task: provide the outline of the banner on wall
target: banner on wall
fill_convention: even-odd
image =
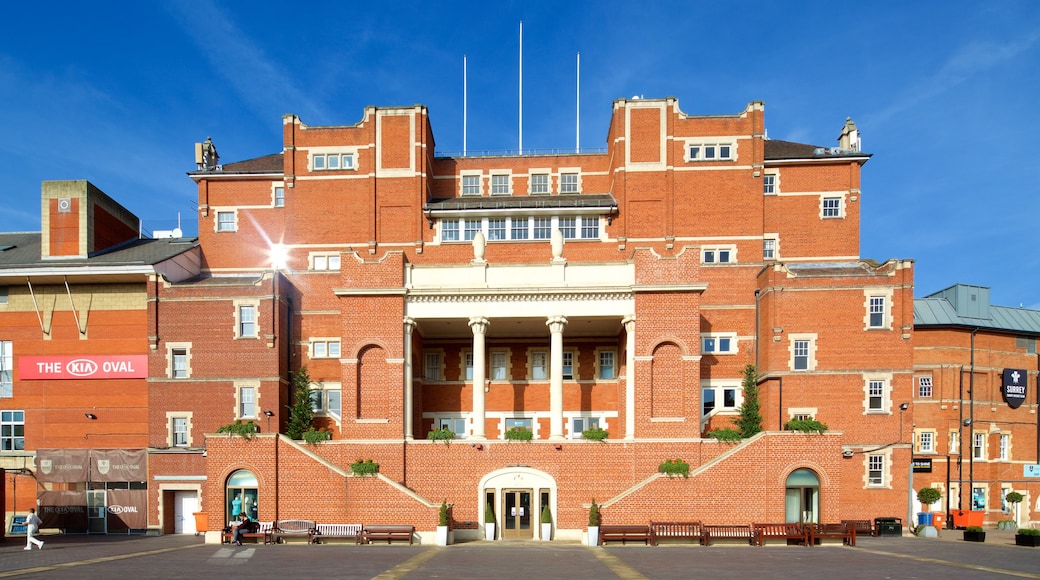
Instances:
[[[129,490],[109,489],[107,493],[107,528],[109,532],[118,532],[133,529],[145,529],[147,525],[147,490]]]
[[[23,356],[18,358],[18,375],[21,380],[119,379],[140,378],[148,378],[148,366],[147,355],[81,355],[79,356]]]
[[[87,527],[87,496],[86,491],[42,491],[38,493],[39,508],[38,513],[43,522],[41,528],[59,528],[69,532],[85,531]]]
[[[143,449],[39,449],[37,453],[37,480],[43,482],[78,483],[76,482],[126,482],[147,480],[147,452]]]

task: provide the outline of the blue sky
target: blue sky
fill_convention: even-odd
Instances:
[[[871,159],[863,171],[861,255],[866,258],[915,258],[917,297],[959,282],[989,286],[994,304],[1040,308],[1040,188],[1034,151],[1040,128],[1040,2],[683,2],[394,2],[390,4],[250,2],[187,1],[19,3],[8,4],[0,24],[0,110],[4,114],[0,142],[0,231],[38,231],[40,182],[57,179],[88,179],[143,219],[146,231],[175,228],[179,212],[186,235],[197,232],[196,191],[186,172],[194,169],[193,144],[212,135],[224,163],[279,152],[282,114],[296,113],[309,125],[349,125],[360,120],[364,105],[428,105],[439,152],[463,149],[463,54],[468,56],[468,150],[516,149],[518,142],[518,26],[524,21],[523,86],[523,148],[572,148],[575,143],[575,59],[581,53],[581,146],[603,148],[613,99],[675,96],[686,114],[734,114],[752,100],[764,100],[769,137],[831,147],[847,116],[856,121]]]

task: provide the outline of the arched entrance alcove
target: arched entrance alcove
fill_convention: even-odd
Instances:
[[[540,514],[543,507],[548,505],[555,518],[557,513],[557,484],[552,476],[539,470],[525,467],[511,467],[488,473],[480,480],[478,513],[483,526],[484,521],[485,505],[492,505],[496,520],[496,539],[513,540],[528,540],[540,538]]]
[[[245,512],[252,520],[256,521],[258,513],[258,481],[255,475],[247,470],[238,470],[230,475],[225,485],[225,519],[229,521],[237,519],[239,513]]]
[[[794,470],[788,477],[786,483],[785,506],[785,521],[789,523],[803,522],[819,523],[819,491],[820,483],[819,478],[813,470],[804,468]]]

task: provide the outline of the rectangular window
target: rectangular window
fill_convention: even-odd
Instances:
[[[282,186],[276,186],[274,189],[274,207],[284,207],[285,195],[285,188]]]
[[[239,337],[256,337],[256,332],[255,317],[256,307],[251,305],[244,305],[239,307]]]
[[[20,451],[24,450],[24,411],[20,410],[4,410],[0,412],[0,451]]]
[[[459,220],[446,220],[442,222],[442,226],[441,233],[442,241],[459,241]]]
[[[776,260],[776,240],[772,239],[763,239],[763,260]]]
[[[0,341],[0,398],[9,398],[13,397],[13,341]]]
[[[491,374],[490,378],[493,380],[507,380],[507,365],[508,353],[503,351],[496,351],[491,353]]]
[[[187,361],[188,357],[187,349],[181,348],[176,348],[171,350],[172,360],[172,378],[177,379],[188,378],[188,365]]]
[[[599,217],[582,217],[581,234],[581,239],[599,239]]]
[[[702,337],[702,354],[717,353],[730,353],[735,352],[733,345],[734,341],[732,337],[722,336],[710,336],[706,337]]]
[[[702,248],[702,262],[706,264],[713,264],[730,263],[734,261],[734,254],[731,248]]]
[[[801,421],[805,421],[814,420],[814,415],[809,413],[795,413],[792,417],[793,420]]]
[[[530,177],[530,193],[535,194],[544,194],[549,193],[549,174],[532,174]]]
[[[464,222],[464,241],[470,241],[474,239],[477,232],[481,231],[482,227],[482,220],[478,219],[466,219]]]
[[[324,413],[324,401],[323,392],[318,389],[310,390],[311,410],[315,413]]]
[[[733,159],[733,148],[731,144],[725,143],[716,143],[704,144],[699,143],[695,144],[687,144],[688,161],[704,161],[727,160]]]
[[[972,510],[979,511],[984,510],[986,506],[986,489],[983,487],[973,487],[972,492]]]
[[[424,380],[437,381],[441,380],[441,356],[439,352],[426,352],[424,359]]]
[[[337,389],[332,389],[324,391],[326,399],[326,414],[330,415],[337,419],[340,419],[342,415],[341,409],[342,405],[341,400],[341,390]]]
[[[552,223],[552,218],[534,218],[534,239],[551,239]]]
[[[918,396],[921,398],[931,398],[933,390],[932,387],[932,377],[928,376],[918,377]]]
[[[171,428],[172,432],[172,445],[176,447],[186,447],[188,444],[188,419],[185,417],[174,417],[172,420],[172,424]]]
[[[9,300],[9,290],[8,286],[0,286],[0,304],[7,304]],[[3,251],[3,248],[0,248],[0,251]]]
[[[884,381],[876,380],[870,380],[868,383],[868,395],[869,399],[868,404],[868,409],[871,411],[883,411],[884,391]]]
[[[543,380],[547,378],[547,370],[546,366],[547,358],[547,354],[543,351],[531,352],[531,378],[534,380]]]
[[[570,431],[572,438],[580,438],[583,432],[588,429],[598,428],[600,425],[600,419],[597,417],[576,417],[572,419],[572,423]]]
[[[560,176],[560,194],[573,193],[579,193],[579,175],[576,173],[562,173]]]
[[[982,460],[985,459],[985,433],[972,433],[972,453],[974,459]]]
[[[313,255],[313,270],[318,271],[336,271],[340,270],[341,264],[341,257],[338,254],[334,255]]]
[[[570,380],[574,378],[574,352],[570,351],[566,351],[562,353],[562,367],[563,379]]]
[[[256,391],[255,387],[239,387],[239,418],[256,418]]]
[[[235,231],[235,212],[219,211],[217,213],[217,232],[231,232]]]
[[[464,438],[467,434],[465,418],[439,418],[437,421],[437,428],[442,429],[447,429],[451,431],[455,434],[455,438]]]
[[[1009,460],[1009,434],[1001,434],[999,437],[999,459],[1003,461]]]
[[[599,378],[608,380],[616,378],[615,364],[616,354],[614,351],[599,351]]]
[[[708,387],[702,388],[702,399],[703,415],[707,415],[717,408],[723,410],[733,411],[739,406],[741,402],[739,394],[740,388],[733,386],[725,386],[721,387]]]
[[[502,195],[510,193],[510,175],[491,175],[491,193],[494,195]]]
[[[929,431],[923,431],[918,434],[918,442],[919,452],[924,453],[934,453],[935,450],[934,445],[934,433]]]
[[[488,218],[488,240],[503,240],[507,239],[506,232],[506,222],[505,218]]]
[[[340,341],[328,340],[315,340],[311,342],[311,349],[310,358],[314,359],[319,358],[340,358]]]
[[[465,380],[473,380],[473,352],[466,352],[464,356],[464,374]]]
[[[827,218],[834,218],[841,217],[841,198],[833,197],[826,197],[828,198],[823,198],[822,217]]]
[[[529,218],[511,218],[511,236],[513,240],[525,240],[529,238]]]
[[[793,342],[794,364],[794,370],[807,370],[809,367],[809,361],[810,341],[806,340],[796,340]]]
[[[868,455],[868,485],[875,486],[884,485],[884,472],[885,456],[880,454],[874,455]]]
[[[885,325],[886,299],[884,296],[871,296],[869,299],[869,328],[883,328]]]
[[[505,418],[505,424],[506,430],[514,428],[521,429],[532,430],[533,420],[529,418]]]
[[[354,161],[353,154],[349,153],[328,153],[324,154],[312,154],[312,170],[316,171],[329,170],[349,170],[354,168]]]
[[[762,178],[763,178],[763,194],[776,194],[776,174],[764,174]]]
[[[462,178],[462,195],[480,195],[480,175],[464,175]]]
[[[559,218],[559,228],[565,240],[566,239],[574,239],[576,236],[576,218],[571,217],[569,218]]]
[[[715,407],[715,389],[702,389],[702,399],[703,415],[706,416],[711,414]]]
[[[959,454],[959,435],[958,431],[949,431],[949,453],[954,454]]]

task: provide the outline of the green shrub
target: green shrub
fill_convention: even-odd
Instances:
[[[1016,491],[1012,491],[1006,494],[1005,498],[1008,503],[1014,504],[1018,504],[1024,500],[1024,495]]]
[[[1030,536],[1040,536],[1040,529],[1030,528],[1022,528],[1017,531],[1017,535]]]
[[[827,425],[815,420],[810,419],[808,420],[791,420],[786,423],[786,427],[788,430],[797,431],[805,433],[823,433],[828,429]]]
[[[965,529],[965,531],[970,532],[982,532],[985,530],[980,526],[970,526]]]
[[[587,429],[582,432],[582,438],[587,440],[604,442],[608,438],[609,434],[607,430],[595,426]]]
[[[708,437],[717,439],[718,441],[733,442],[741,441],[743,437],[739,430],[732,428],[718,428],[708,432]]]
[[[222,426],[217,429],[217,433],[221,433],[236,434],[248,439],[252,438],[259,430],[259,425],[251,421],[243,422],[240,420],[236,420],[235,422]]]
[[[304,439],[306,432],[311,429],[314,415],[312,404],[312,395],[311,380],[305,365],[297,371],[290,371],[290,388],[292,392],[292,404],[288,406],[289,418],[286,428],[286,435],[293,440]]]
[[[488,503],[485,507],[484,522],[487,523],[495,523],[496,520],[494,510],[492,504]]]
[[[303,440],[309,444],[316,444],[331,439],[331,432],[324,430],[316,430],[312,428],[303,433]]]
[[[352,474],[364,476],[369,475],[376,475],[379,471],[379,464],[370,459],[364,460],[359,460],[351,464]]]
[[[928,506],[938,502],[941,498],[941,493],[937,488],[927,487],[918,491],[917,498],[923,506]]]
[[[445,500],[441,505],[439,511],[438,526],[448,526],[449,522],[448,507]]]
[[[665,460],[659,467],[659,472],[663,473],[669,476],[669,477],[676,476],[688,477],[690,467],[688,463],[680,459],[673,460]]]
[[[548,505],[542,507],[543,508],[541,512],[541,523],[545,524],[547,523],[552,524],[552,514],[550,509]]]
[[[438,429],[428,432],[427,437],[428,440],[437,441],[443,441],[448,445],[455,437],[455,433],[451,430],[445,427],[445,428]]]
[[[599,526],[600,520],[600,514],[599,507],[593,498],[589,510],[589,526]]]
[[[505,439],[511,441],[521,441],[530,442],[533,438],[533,433],[530,429],[519,427],[512,427],[505,432]]]

